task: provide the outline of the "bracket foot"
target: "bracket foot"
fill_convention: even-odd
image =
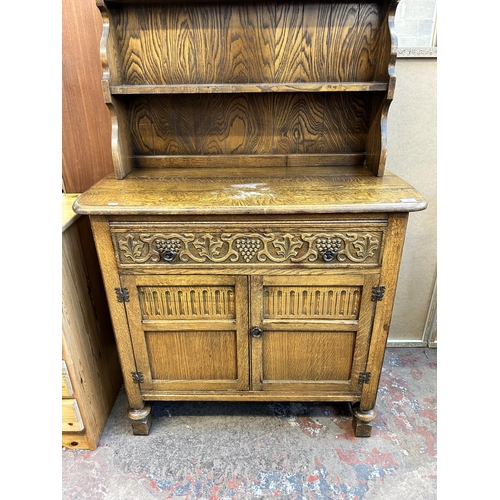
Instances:
[[[372,427],[371,422],[375,419],[376,415],[376,411],[374,409],[368,410],[362,410],[358,408],[353,408],[353,422],[354,432],[356,437],[370,437],[371,435]]]
[[[151,413],[152,405],[148,403],[141,409],[128,409],[128,416],[131,421],[132,430],[134,435],[148,435],[149,433],[152,421],[151,417]]]

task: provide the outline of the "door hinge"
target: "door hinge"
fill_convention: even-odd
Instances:
[[[117,301],[121,303],[124,302],[129,302],[129,293],[127,288],[115,288],[116,293],[117,297]]]
[[[360,372],[359,375],[358,383],[360,384],[369,383],[369,382],[371,378],[371,372]]]
[[[386,286],[374,286],[372,289],[372,296],[371,300],[374,301],[382,301],[386,290]]]
[[[133,382],[137,384],[140,383],[144,382],[144,377],[142,372],[138,371],[139,372],[131,372]]]

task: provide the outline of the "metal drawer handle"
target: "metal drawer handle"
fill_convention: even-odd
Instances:
[[[337,259],[338,253],[342,246],[342,241],[340,238],[332,236],[333,237],[322,237],[315,240],[316,247],[324,262],[331,262]]]
[[[337,253],[331,249],[327,249],[322,255],[323,260],[326,262],[330,262],[336,259],[337,255]]]
[[[255,338],[259,338],[261,337],[263,333],[263,329],[262,329],[259,327],[253,327],[250,332],[251,336]]]
[[[177,256],[177,252],[167,248],[161,253],[162,259],[168,262],[173,261],[176,257]]]

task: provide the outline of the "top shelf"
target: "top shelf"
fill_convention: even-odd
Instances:
[[[258,83],[236,84],[189,84],[167,85],[120,85],[110,86],[110,91],[112,95],[137,95],[160,94],[187,94],[236,93],[270,93],[293,92],[348,92],[371,91],[386,91],[388,88],[388,84],[383,82],[359,82],[325,83],[318,82],[316,83]]]

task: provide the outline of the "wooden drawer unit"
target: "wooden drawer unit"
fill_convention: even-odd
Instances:
[[[77,216],[70,207],[78,195],[63,195],[62,206],[63,211],[62,238],[62,419],[62,446],[75,449],[95,449],[122,384],[122,376],[119,364],[117,350],[103,288],[102,279],[97,269],[98,263],[88,218]]]
[[[369,436],[398,277],[408,213],[425,209],[426,202],[417,190],[385,168],[387,153],[387,114],[395,89],[396,38],[392,31],[397,0],[363,1],[256,1],[249,2],[113,0],[97,0],[104,26],[101,47],[104,99],[111,112],[113,124],[112,149],[114,172],[95,184],[74,203],[75,212],[90,216],[120,357],[133,433],[148,434],[151,423],[151,403],[157,400],[292,401],[347,401],[353,403],[356,436]]]

